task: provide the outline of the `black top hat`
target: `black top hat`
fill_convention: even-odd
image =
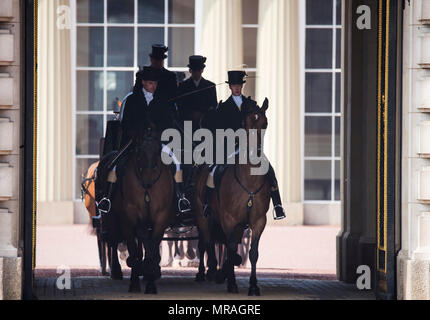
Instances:
[[[144,67],[136,73],[136,78],[139,79],[149,81],[159,81],[160,75],[160,70],[152,67],[150,66],[146,66]]]
[[[228,74],[228,81],[225,82],[231,85],[237,84],[241,84],[246,83],[246,81],[242,79],[247,75],[245,71],[229,71]]]
[[[189,57],[189,62],[188,67],[192,70],[201,70],[205,68],[206,66],[204,63],[206,62],[207,58],[199,55],[194,55]]]
[[[152,51],[149,55],[150,57],[155,59],[162,60],[167,58],[167,55],[165,54],[168,50],[168,47],[164,46],[166,45],[158,44],[153,44],[152,47]]]

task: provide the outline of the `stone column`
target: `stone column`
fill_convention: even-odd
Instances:
[[[21,18],[21,0],[1,0],[0,5],[0,104],[0,154],[0,299],[21,299],[22,265],[21,250],[19,250],[20,228],[20,200],[22,199],[21,188],[22,179],[20,173],[22,163],[20,147],[23,143],[21,132],[21,116],[24,102],[21,98],[21,87],[23,70],[21,40],[23,26]]]
[[[73,223],[73,196],[72,183],[73,179],[72,172],[73,153],[72,146],[72,116],[71,93],[71,65],[70,28],[58,28],[57,23],[58,15],[57,10],[59,6],[69,6],[69,0],[39,0],[38,9],[39,21],[38,36],[38,72],[37,76],[38,86],[38,130],[37,179],[38,221],[42,223],[46,221],[62,223]]]
[[[430,131],[426,130],[430,116],[430,79],[429,75],[430,65],[430,37],[428,31],[430,24],[430,1],[426,0],[406,2],[406,7],[404,12],[403,81],[403,129],[402,182],[401,249],[397,258],[397,273],[398,299],[430,299],[430,199],[429,194],[430,178],[427,173],[430,163],[428,143],[430,139]]]
[[[301,170],[302,165],[301,158],[301,143],[300,80],[299,27],[299,0],[286,1],[282,0],[259,0],[259,21],[257,55],[257,66],[256,99],[261,106],[266,96],[269,100],[269,108],[267,114],[269,123],[265,141],[265,152],[270,160],[277,174],[280,189],[287,214],[287,220],[276,222],[277,225],[284,223],[295,225],[303,225],[303,218]],[[269,214],[271,220],[273,215]]]
[[[203,0],[203,16],[202,21],[203,25],[201,34],[203,38],[201,40],[201,54],[208,57],[207,66],[204,73],[204,77],[218,84],[227,80],[227,70],[243,70],[242,11],[242,0]],[[226,100],[230,94],[227,83],[217,87],[218,100]]]
[[[372,0],[349,0],[343,2],[342,40],[343,40],[341,89],[342,95],[341,107],[342,111],[342,132],[343,138],[341,176],[342,217],[341,230],[337,237],[337,273],[338,279],[346,282],[355,283],[357,276],[357,267],[361,265],[368,265],[373,271],[375,266],[376,220],[376,118],[377,88],[376,84],[377,74],[377,18],[373,16],[371,30],[359,30],[355,25],[356,9],[363,4],[370,6],[372,13],[377,11],[377,2]]]

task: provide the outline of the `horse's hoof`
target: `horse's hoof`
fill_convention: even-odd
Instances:
[[[226,278],[226,276],[222,269],[218,270],[217,270],[215,274],[215,281],[217,284],[221,284],[225,282]]]
[[[248,296],[260,296],[260,290],[258,286],[253,286],[251,287],[250,287],[248,292]]]
[[[214,281],[216,277],[216,272],[218,271],[209,271],[209,269],[206,273],[206,280],[208,280],[210,282]]]
[[[121,269],[117,270],[115,270],[111,272],[111,279],[114,280],[123,280],[123,275]]]
[[[242,257],[238,254],[236,254],[233,259],[233,262],[234,266],[239,266],[241,265],[243,260],[242,261]]]
[[[139,282],[135,282],[137,283],[130,283],[129,290],[130,293],[140,293],[141,291],[141,287]]]
[[[104,276],[109,276],[109,272],[105,271],[107,270],[103,270],[101,272],[103,277]]]
[[[229,293],[233,293],[235,294],[239,293],[239,291],[236,283],[231,283],[233,284],[228,284],[227,286],[227,290]]]
[[[196,274],[195,281],[198,282],[204,282],[205,280],[205,275],[204,273],[200,273],[200,272]]]
[[[146,294],[157,294],[157,290],[156,286],[154,282],[149,282],[146,284],[145,293]]]

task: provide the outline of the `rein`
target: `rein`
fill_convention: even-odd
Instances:
[[[94,183],[94,182],[96,178],[97,168],[93,173],[91,177],[87,178],[84,178],[81,183],[81,199],[83,200],[85,196],[86,195],[88,194],[91,200],[95,201],[95,199],[88,190],[92,183]],[[87,183],[88,182],[90,183]]]
[[[149,183],[145,183],[141,177],[140,174],[142,173],[143,169],[155,169],[157,165],[155,165],[152,167],[146,166],[140,167],[138,166],[139,160],[139,158],[136,154],[136,160],[135,173],[138,180],[140,184],[145,190],[145,199],[144,197],[147,207],[149,213],[150,207],[151,198],[148,191],[160,180],[163,171],[163,167],[161,164],[159,172],[156,178],[150,182]],[[136,146],[135,150],[137,151],[137,154],[140,147]]]

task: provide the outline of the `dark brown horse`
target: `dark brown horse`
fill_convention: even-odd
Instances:
[[[171,224],[174,215],[172,210],[174,185],[171,169],[161,161],[161,151],[160,132],[152,122],[145,120],[141,127],[141,130],[134,139],[134,147],[125,165],[120,183],[114,194],[112,210],[119,213],[119,222],[122,235],[126,241],[129,254],[127,264],[132,270],[129,292],[140,292],[141,288],[138,275],[143,275],[146,282],[145,293],[152,294],[157,293],[155,281],[161,277],[160,259],[161,260],[159,246],[166,228]],[[142,243],[145,249],[145,257],[142,263]]]
[[[239,164],[231,165],[226,169],[217,196],[216,191],[210,203],[213,213],[208,219],[204,217],[202,211],[203,195],[209,169],[204,169],[199,178],[197,185],[196,211],[201,241],[203,242],[199,247],[211,248],[214,242],[220,242],[226,244],[227,258],[221,270],[218,270],[217,281],[227,279],[227,292],[238,293],[234,270],[234,266],[239,266],[242,262],[242,258],[237,254],[238,246],[242,239],[244,231],[248,225],[252,232],[251,245],[249,256],[251,267],[250,285],[248,294],[253,297],[261,294],[257,285],[256,268],[259,241],[266,224],[266,213],[269,209],[270,195],[270,185],[266,175],[251,175],[251,168],[258,167],[250,163],[249,158],[246,164]],[[267,99],[262,108],[249,102],[241,107],[246,109],[244,122],[248,137],[267,128],[267,118],[265,114],[268,107]],[[209,270],[216,255],[209,250],[208,255]],[[258,148],[252,152],[261,152],[261,134],[258,134]],[[258,131],[249,131],[253,129]]]

